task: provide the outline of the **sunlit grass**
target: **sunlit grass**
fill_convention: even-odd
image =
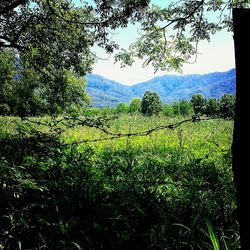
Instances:
[[[103,150],[107,148],[114,150],[127,147],[128,141],[130,147],[139,149],[142,151],[148,151],[152,150],[156,153],[166,152],[166,149],[172,148],[189,151],[190,154],[198,157],[202,157],[209,154],[213,155],[214,154],[223,151],[230,150],[232,140],[233,122],[228,120],[217,119],[213,119],[196,123],[188,122],[173,130],[165,129],[154,132],[147,136],[138,136],[124,137],[97,142],[89,142],[88,144],[97,150]],[[116,134],[123,133],[133,133],[140,132],[164,125],[173,124],[186,118],[181,117],[169,118],[163,116],[157,117],[145,117],[138,115],[131,116],[129,115],[121,115],[118,119],[114,119],[110,125],[109,131]],[[95,128],[83,127],[69,130],[64,133],[63,137],[65,141],[69,143],[74,141],[78,142],[88,140],[107,138],[112,137]]]
[[[206,120],[194,123],[190,122],[185,123],[175,129],[163,129],[146,136],[128,136],[107,140],[100,140],[111,137],[115,134],[136,133],[176,123],[191,117],[146,117],[139,115],[120,115],[117,119],[113,119],[104,127],[112,134],[107,134],[100,129],[83,126],[78,126],[67,129],[65,125],[60,124],[52,129],[43,123],[52,122],[50,117],[39,118],[35,117],[28,121],[13,117],[0,117],[0,132],[4,155],[0,157],[3,169],[7,174],[6,182],[16,178],[22,184],[24,189],[20,191],[20,196],[31,195],[33,203],[36,197],[38,203],[47,211],[46,215],[38,214],[42,220],[47,220],[49,226],[42,226],[35,221],[36,228],[43,228],[43,235],[53,230],[61,236],[65,241],[64,230],[70,235],[70,244],[78,248],[85,245],[90,246],[95,243],[98,232],[107,236],[107,244],[126,241],[127,237],[137,235],[138,239],[143,235],[143,239],[148,241],[145,245],[165,247],[169,245],[174,247],[168,249],[197,249],[201,249],[206,245],[210,249],[217,249],[218,244],[239,247],[238,227],[235,217],[236,206],[231,163],[231,149],[233,126],[233,121],[220,119]],[[33,214],[32,205],[22,208],[27,218]],[[79,229],[76,237],[76,230],[72,235],[70,227],[62,226],[72,224]],[[91,211],[94,214],[83,216],[74,211]],[[16,205],[16,198],[6,189],[6,197],[14,200]],[[58,218],[59,211],[65,211],[59,215],[64,218],[55,224],[54,218]],[[209,218],[214,229],[205,223],[204,218]],[[19,218],[18,212],[22,203],[20,198],[15,218]],[[93,229],[93,237],[88,231],[94,225],[98,225]],[[29,236],[30,231],[25,231],[26,225],[20,228]],[[20,231],[10,230],[15,235],[19,235]],[[129,230],[123,230],[124,220]],[[18,150],[12,151],[9,144]],[[110,228],[107,234],[106,228],[110,223]],[[85,140],[97,140],[101,141],[87,142]],[[50,241],[50,233],[45,240]],[[42,190],[38,195],[32,193]],[[118,234],[113,238],[115,229]],[[50,225],[56,225],[55,230]],[[63,117],[56,117],[57,121]],[[40,201],[40,196],[45,198]],[[103,243],[98,242],[99,246]]]

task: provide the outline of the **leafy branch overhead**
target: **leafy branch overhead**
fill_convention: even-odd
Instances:
[[[196,61],[198,50],[198,43],[203,40],[210,41],[210,37],[218,31],[225,29],[232,32],[232,9],[236,7],[250,7],[249,1],[207,1],[203,0],[199,1],[192,1],[182,0],[170,4],[164,8],[157,6],[148,7],[142,16],[140,23],[141,24],[140,35],[136,42],[130,46],[127,50],[123,50],[118,53],[115,58],[116,62],[121,60],[121,66],[132,65],[136,57],[144,61],[144,66],[151,64],[155,70],[171,70],[180,71],[184,63],[192,63]]]
[[[92,3],[87,1],[82,2],[80,6],[75,6],[71,0],[58,1],[54,0],[15,0],[9,1],[5,0],[0,2],[0,49],[11,48],[19,53],[23,65],[52,76],[62,69],[73,69],[78,73],[83,75],[90,71],[96,57],[92,49],[101,46],[109,55],[119,49],[119,45],[113,40],[113,33],[109,31],[121,28],[125,28],[129,25],[137,23],[141,25],[140,38],[127,50],[121,50],[116,56],[116,61],[121,60],[122,66],[131,64],[136,57],[143,59],[145,65],[151,63],[156,70],[162,70],[169,69],[180,70],[181,66],[197,53],[197,43],[201,40],[209,40],[211,35],[225,27],[232,31],[231,13],[232,7],[249,7],[249,1],[231,1],[211,0],[207,1],[203,0],[198,1],[184,0],[171,3],[165,7],[151,6],[149,0],[115,0],[96,0]]]
[[[51,73],[51,71],[61,69],[73,69],[81,74],[89,72],[94,61],[94,56],[91,48],[95,45],[105,49],[109,54],[119,46],[110,39],[110,35],[108,28],[115,29],[122,26],[125,27],[130,20],[137,21],[137,13],[148,4],[147,1],[118,1],[114,4],[110,1],[96,1],[95,6],[83,2],[82,7],[77,7],[69,0],[60,1],[50,0],[36,0],[22,1],[1,1],[0,6],[0,48],[11,48],[16,50],[20,55],[23,65]]]
[[[72,99],[71,103],[83,106],[84,102],[88,99],[84,90],[85,82],[83,77],[92,70],[92,66],[97,58],[93,51],[94,47],[100,47],[110,54],[116,49],[118,49],[118,45],[111,38],[110,29],[115,29],[119,27],[126,27],[130,21],[134,22],[140,19],[138,14],[144,7],[148,5],[148,1],[95,1],[95,6],[84,2],[80,7],[76,7],[71,0],[55,1],[57,0],[15,0],[9,1],[5,0],[0,2],[0,60],[9,67],[8,83],[0,83],[1,87],[8,85],[8,89],[11,89],[0,102],[1,107],[0,112],[4,114],[14,113],[23,116],[28,115],[34,112],[29,110],[38,105],[42,112],[35,112],[36,114],[40,113],[58,114],[71,105],[66,99]],[[6,57],[12,57],[11,61]],[[20,93],[21,97],[16,98]],[[83,97],[81,101],[79,97]]]

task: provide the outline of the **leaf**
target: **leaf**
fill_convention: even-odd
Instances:
[[[21,250],[22,248],[22,246],[21,241],[18,241],[18,249]]]
[[[190,232],[191,230],[191,229],[184,225],[180,223],[173,223],[172,225],[181,227],[185,229]]]
[[[71,244],[73,244],[78,250],[82,250],[82,249],[79,244],[75,243],[76,242],[71,242]]]
[[[204,220],[206,221],[207,228],[209,233],[209,236],[212,242],[214,249],[214,250],[218,250],[220,249],[219,244],[219,243],[215,230],[212,225],[210,221],[208,219]]]

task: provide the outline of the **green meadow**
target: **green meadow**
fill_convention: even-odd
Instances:
[[[171,117],[159,116],[147,117],[139,115],[122,114],[97,123],[86,122],[85,118],[64,119],[60,117],[52,119],[48,117],[23,119],[11,117],[1,117],[0,159],[3,204],[1,222],[1,249],[219,249],[238,249],[239,239],[235,194],[231,164],[231,150],[233,121],[221,119],[206,119],[199,122],[188,121],[173,129],[161,127],[177,123],[191,117]],[[142,131],[154,130],[148,135],[141,135]]]

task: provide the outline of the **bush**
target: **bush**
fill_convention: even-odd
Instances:
[[[172,116],[174,113],[173,108],[171,104],[165,104],[163,107],[163,114],[167,116]]]

